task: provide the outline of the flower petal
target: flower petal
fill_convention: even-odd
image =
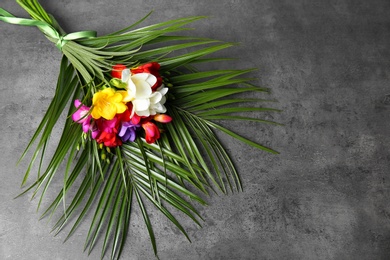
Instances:
[[[131,77],[132,81],[146,81],[146,80],[150,74],[148,73],[140,73],[136,74],[133,74]]]
[[[150,116],[151,112],[149,110],[148,108],[148,110],[144,110],[140,111],[142,110],[136,111],[136,113],[138,116],[142,116],[146,117]]]
[[[146,110],[149,108],[150,103],[149,99],[137,99],[132,101],[133,107],[133,108],[138,115],[137,111],[141,111]]]
[[[159,103],[163,96],[162,95],[160,92],[154,92],[150,97],[150,103],[153,104]]]
[[[149,98],[149,97],[152,93],[152,90],[150,85],[145,81],[137,81],[139,82],[135,82],[136,89],[135,96],[136,99]]]
[[[121,78],[122,82],[128,82],[129,79],[131,74],[129,69],[124,69],[122,72]]]
[[[102,108],[98,108],[99,114],[104,118],[108,120],[112,120],[115,117],[117,110],[116,106],[113,104],[108,104]]]
[[[156,90],[162,94],[162,95],[166,95],[169,89],[165,87],[164,86],[163,84],[159,89]]]
[[[74,106],[77,108],[79,108],[82,103],[81,102],[79,99],[75,99],[77,100],[74,100]]]
[[[158,103],[154,105],[153,108],[156,112],[163,113],[167,112],[166,111],[166,110],[165,106],[160,103]]]
[[[152,87],[155,83],[156,85],[157,79],[154,75],[150,74],[148,74],[148,76],[146,80],[146,82]]]
[[[118,134],[118,136],[122,137],[126,134],[127,130],[127,127],[123,125],[122,126]]]
[[[125,68],[126,70],[126,66],[122,64],[117,64],[112,66],[111,76],[114,78],[116,78],[120,79],[121,77],[122,72]]]
[[[90,123],[88,122],[84,122],[82,125],[83,132],[86,133],[88,132],[90,127]]]

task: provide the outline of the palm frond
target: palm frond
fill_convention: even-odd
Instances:
[[[269,113],[280,111],[268,106],[273,100],[264,99],[261,95],[269,93],[269,89],[256,86],[252,82],[253,69],[239,69],[199,71],[195,66],[203,65],[212,62],[225,62],[231,59],[210,56],[217,52],[236,45],[211,39],[177,35],[184,30],[189,30],[186,26],[206,17],[190,17],[176,19],[142,27],[139,26],[150,14],[128,27],[104,36],[67,41],[61,48],[63,55],[57,84],[52,102],[23,154],[21,160],[32,150],[32,155],[22,182],[26,184],[34,167],[38,163],[37,178],[22,194],[32,191],[33,198],[41,191],[38,209],[42,203],[44,197],[61,166],[65,166],[62,189],[40,217],[52,218],[61,207],[64,211],[53,226],[53,232],[58,233],[73,220],[66,241],[87,217],[89,211],[93,213],[84,248],[89,253],[96,247],[102,233],[102,258],[110,251],[110,259],[117,259],[121,256],[130,227],[133,208],[138,206],[149,234],[153,250],[157,256],[157,244],[149,214],[150,205],[160,212],[189,239],[185,229],[173,212],[178,212],[193,220],[199,227],[202,219],[194,204],[206,205],[202,195],[209,195],[210,191],[226,193],[242,190],[241,180],[233,161],[216,134],[222,132],[248,145],[270,153],[278,153],[272,149],[255,142],[216,122],[234,120],[278,125],[278,123],[259,117],[260,112]],[[135,142],[128,142],[111,150],[103,146],[82,131],[80,125],[73,122],[71,116],[78,109],[69,104],[78,99],[90,105],[93,94],[100,85],[109,83],[108,75],[113,65],[120,63],[130,67],[153,61],[161,65],[160,71],[169,90],[167,112],[174,120],[168,124],[158,124],[162,135],[157,143],[148,144],[142,136],[138,136]],[[44,22],[59,32],[63,32],[53,17],[35,0],[16,0],[34,19]],[[48,146],[52,144],[50,137],[60,120],[63,111],[67,111],[62,133],[52,157],[45,166]],[[48,37],[53,42],[59,40]]]

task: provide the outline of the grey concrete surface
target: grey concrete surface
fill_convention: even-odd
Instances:
[[[285,127],[257,126],[253,124],[232,124],[232,129],[278,150],[282,154],[275,156],[258,151],[222,136],[242,175],[245,192],[207,198],[209,206],[199,209],[204,220],[201,230],[186,218],[181,219],[192,240],[190,244],[167,220],[153,212],[160,259],[390,259],[390,130],[390,2],[386,0],[310,0],[285,1],[281,0],[182,0],[158,1],[143,0],[83,1],[73,0],[55,1],[41,0],[42,4],[56,17],[67,31],[95,30],[102,34],[111,32],[135,21],[151,10],[155,11],[147,23],[193,15],[207,15],[212,18],[193,24],[193,35],[241,43],[241,45],[221,54],[240,59],[223,65],[237,67],[257,67],[258,84],[272,89],[271,97],[280,101],[275,106],[285,111],[273,117]],[[97,249],[88,257],[82,250],[88,225],[81,226],[68,242],[63,244],[66,232],[55,236],[49,233],[53,221],[39,220],[36,211],[37,200],[30,201],[29,196],[13,199],[19,192],[25,164],[15,167],[17,159],[27,144],[51,98],[59,66],[60,52],[35,29],[0,23],[0,116],[1,149],[0,164],[0,259],[18,260],[25,259],[38,260],[99,259],[100,253]],[[154,259],[148,236],[141,219],[136,214],[122,259]],[[2,0],[0,6],[20,17],[26,14],[13,0]],[[61,181],[51,190],[44,204],[49,202],[61,185]],[[52,138],[57,139],[59,132],[55,132]]]

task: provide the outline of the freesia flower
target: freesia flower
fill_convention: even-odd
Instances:
[[[114,147],[122,145],[122,142],[120,138],[119,139],[116,133],[113,133],[101,132],[98,138],[97,137],[97,142],[99,143],[103,143],[105,146],[110,147]]]
[[[160,64],[156,62],[151,62],[143,65],[137,66],[139,67],[133,68],[131,69],[131,73],[135,74],[142,73],[147,73],[151,74],[155,76],[157,81],[156,82],[152,87],[153,92],[154,91],[158,89],[162,84],[162,78],[159,72],[160,66]]]
[[[169,116],[165,114],[158,114],[154,116],[153,119],[158,122],[163,123],[168,123],[172,121],[172,118]]]
[[[112,119],[111,120],[107,120],[103,118],[96,120],[96,124],[98,131],[99,129],[99,134],[96,140],[97,140],[98,143],[102,143],[106,146],[109,147],[113,147],[117,146],[122,145],[122,143],[120,139],[117,134],[118,134],[119,124],[120,126],[119,114]]]
[[[132,75],[129,69],[127,69],[122,71],[122,81],[128,84],[127,89],[128,96],[123,100],[127,102],[131,100],[132,106],[133,104],[131,117],[135,114],[139,116],[143,116],[147,117],[151,115],[155,115],[157,113],[163,113],[167,111],[164,105],[166,100],[165,95],[169,89],[162,86],[154,92],[152,91],[152,87],[157,81],[156,77],[151,74],[147,73],[140,73]]]
[[[114,79],[115,78],[121,79],[122,72],[125,68],[126,70],[126,66],[121,64],[117,64],[112,67],[111,75]]]
[[[149,108],[146,110],[140,111],[136,114],[148,116],[149,115],[155,115],[158,113],[164,113],[167,111],[165,106],[164,105],[166,101],[166,99],[165,95],[168,91],[168,88],[165,88],[163,84],[159,89],[152,94],[149,99]]]
[[[155,115],[158,113],[164,113],[167,111],[165,106],[164,105],[166,101],[166,99],[165,95],[168,91],[168,89],[163,86],[161,86],[158,90],[154,92],[150,95],[149,100],[139,100],[133,101],[134,109],[135,113],[141,116],[146,116]],[[147,106],[145,105],[148,104]]]
[[[141,126],[139,125],[134,124],[130,121],[128,122],[122,122],[122,124],[120,130],[118,134],[121,138],[123,142],[129,141],[133,142],[135,140],[136,136],[136,130]]]
[[[96,139],[100,132],[96,125],[97,124],[93,121],[90,126],[91,133],[91,137],[94,139]]]
[[[111,120],[107,120],[103,119],[96,120],[96,123],[98,128],[101,132],[105,132],[110,133],[117,132],[118,123],[119,123],[118,119],[119,118],[115,117]]]
[[[131,102],[126,104],[127,108],[123,113],[119,114],[118,113],[115,117],[121,122],[127,122],[131,120],[131,116],[130,118],[131,112],[130,113],[131,109]]]
[[[137,98],[138,99],[142,99],[147,98],[151,95],[152,91],[151,87],[155,84],[157,80],[156,77],[151,74],[147,73],[131,74],[130,69],[126,69],[122,71],[121,81],[127,83],[128,97],[127,96],[126,101],[131,101]]]
[[[82,126],[83,132],[87,133],[89,131],[90,125],[91,117],[92,116],[88,115],[90,109],[89,107],[82,104],[80,100],[76,99],[74,102],[74,106],[78,109],[77,110],[72,116],[72,120],[77,123],[82,124]]]
[[[134,114],[131,118],[131,122],[135,125],[140,123],[141,119],[141,117],[136,114]]]
[[[145,131],[145,138],[146,142],[150,144],[153,143],[160,138],[160,131],[158,127],[153,123],[149,121],[141,125]]]
[[[102,117],[105,119],[110,120],[114,118],[116,114],[123,113],[127,108],[124,102],[124,95],[120,91],[116,91],[111,88],[106,88],[98,92],[93,95],[93,106],[91,114],[94,119],[98,119]]]

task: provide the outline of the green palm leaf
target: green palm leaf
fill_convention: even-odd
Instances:
[[[32,190],[33,197],[41,192],[38,209],[44,197],[61,166],[65,166],[62,189],[43,213],[42,218],[46,216],[50,219],[59,208],[63,208],[63,212],[54,225],[53,232],[58,233],[74,220],[66,240],[87,217],[88,212],[93,212],[84,248],[90,253],[100,240],[102,244],[101,258],[110,250],[111,260],[121,256],[130,226],[133,207],[137,206],[141,213],[150,237],[153,250],[157,256],[157,244],[148,212],[149,206],[153,206],[164,215],[189,239],[187,232],[173,212],[180,212],[200,226],[201,217],[195,208],[194,203],[206,205],[200,195],[219,191],[224,193],[242,190],[241,180],[232,160],[216,135],[217,130],[253,147],[272,153],[278,152],[253,141],[217,123],[222,120],[236,120],[272,124],[278,123],[257,117],[260,113],[280,112],[275,108],[257,105],[273,103],[260,95],[269,93],[268,89],[251,84],[252,78],[242,76],[253,73],[252,69],[198,71],[197,66],[213,62],[225,62],[230,59],[208,56],[235,45],[210,39],[176,35],[187,28],[185,26],[205,17],[180,18],[143,27],[138,27],[149,15],[123,29],[105,36],[68,41],[62,48],[63,55],[57,84],[52,102],[21,158],[25,157],[29,151],[34,150],[21,185],[26,184],[35,163],[39,163],[37,178],[22,194]],[[151,61],[161,64],[161,73],[169,90],[167,113],[174,119],[171,123],[158,125],[163,131],[158,143],[149,144],[142,137],[111,150],[101,146],[89,136],[83,133],[80,126],[72,121],[71,116],[76,110],[73,105],[66,109],[76,98],[90,104],[93,93],[104,83],[108,83],[108,74],[112,66],[119,63],[130,66],[146,63]],[[53,17],[47,13],[36,0],[16,0],[34,19],[46,22],[59,32],[63,32]],[[43,167],[51,134],[61,115],[67,109],[62,135],[57,143],[57,148],[45,168]],[[76,190],[72,198],[70,190]],[[49,37],[52,42],[57,40]]]

